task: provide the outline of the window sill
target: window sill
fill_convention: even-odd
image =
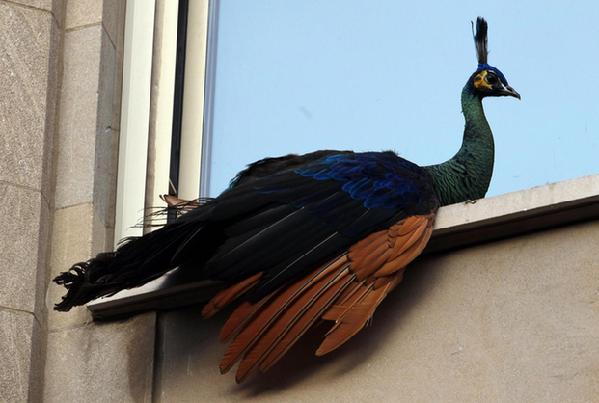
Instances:
[[[526,233],[574,223],[599,217],[599,175],[593,175],[541,186],[477,201],[473,203],[460,203],[444,207],[439,210],[431,240],[425,251],[426,254],[436,253],[515,236]],[[217,285],[209,282],[187,283],[183,284],[179,283],[175,272],[171,271],[162,277],[136,289],[123,291],[113,296],[99,299],[87,305],[95,319],[108,319],[154,309],[169,309],[204,302],[219,289]]]

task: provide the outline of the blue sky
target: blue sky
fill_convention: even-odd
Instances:
[[[362,151],[392,149],[414,162],[423,165],[441,162],[451,157],[460,146],[464,123],[459,98],[462,87],[476,66],[470,21],[481,15],[489,21],[489,64],[501,68],[510,83],[522,96],[522,102],[510,97],[484,100],[486,114],[495,135],[496,149],[495,171],[488,195],[494,195],[579,176],[598,173],[599,129],[599,74],[596,67],[599,56],[599,1],[422,2],[329,0],[222,0],[220,5],[210,182],[210,194],[215,195],[224,189],[230,178],[246,164],[263,157],[306,152],[326,148]]]

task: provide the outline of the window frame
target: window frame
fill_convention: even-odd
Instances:
[[[200,188],[207,189],[210,141],[210,119],[212,107],[214,66],[207,63],[207,57],[214,52],[211,38],[216,38],[215,29],[209,21],[217,22],[218,1],[214,0],[160,0],[148,3],[142,0],[128,0],[126,9],[123,66],[123,87],[121,124],[115,222],[115,248],[121,239],[132,236],[138,236],[153,229],[149,224],[147,214],[153,208],[165,206],[159,195],[175,194],[184,199],[195,199],[203,195]],[[147,154],[139,150],[148,150]]]
[[[121,131],[119,141],[119,150],[115,218],[115,243],[126,237],[142,235],[142,229],[137,226],[139,213],[144,211],[147,170],[147,154],[139,151],[148,149],[150,118],[150,90],[152,71],[154,17],[155,13],[155,3],[141,0],[128,0],[126,4],[123,55],[123,81],[121,111]]]
[[[216,25],[218,8],[218,0],[159,0],[149,3],[144,0],[127,0],[123,54],[123,79],[117,184],[115,213],[114,248],[126,237],[138,236],[155,229],[155,218],[148,216],[152,209],[165,206],[159,195],[176,193],[180,198],[194,199],[202,195],[201,185],[208,176],[209,125],[205,125],[205,118],[211,114],[213,91],[214,63],[207,63],[207,57],[215,52],[213,43],[216,39]],[[154,293],[169,284],[171,276],[168,274],[134,291],[135,294]],[[129,291],[125,291],[108,298],[120,305],[127,305],[127,310],[134,309],[127,297]],[[97,303],[105,299],[87,304],[92,313]],[[173,190],[173,176],[176,182]]]

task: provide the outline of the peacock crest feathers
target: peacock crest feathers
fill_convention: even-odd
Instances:
[[[472,22],[472,26],[478,63],[477,72],[491,71],[497,75],[504,85],[508,85],[507,79],[506,79],[504,74],[497,68],[492,66],[487,63],[488,55],[488,25],[485,19],[481,17],[477,17],[476,24],[476,31],[474,26],[474,22]]]
[[[488,29],[488,25],[485,19],[479,16],[476,21],[476,30],[474,33],[474,22],[472,22],[473,33],[474,37],[478,63],[480,70],[480,65],[487,65],[488,47],[488,39],[487,35]]]

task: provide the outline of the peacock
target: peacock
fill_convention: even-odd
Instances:
[[[228,189],[215,198],[190,205],[176,220],[146,235],[129,239],[113,252],[102,253],[87,261],[78,263],[53,280],[66,287],[67,293],[54,309],[65,311],[99,297],[141,285],[175,268],[191,281],[208,280],[220,282],[222,289],[203,307],[202,316],[209,317],[232,303],[237,304],[220,331],[221,340],[230,342],[219,367],[223,374],[239,361],[235,380],[240,383],[254,370],[267,371],[318,321],[330,321],[331,326],[315,353],[318,357],[335,350],[363,328],[384,299],[402,280],[405,268],[423,251],[431,235],[436,212],[440,206],[483,198],[488,190],[494,166],[494,138],[483,110],[482,99],[492,96],[520,97],[500,70],[487,64],[487,22],[478,16],[474,36],[479,65],[463,87],[461,98],[465,126],[461,148],[451,159],[440,164],[420,167],[390,151],[362,152],[323,150],[305,154],[263,159],[250,165],[233,179]]]

